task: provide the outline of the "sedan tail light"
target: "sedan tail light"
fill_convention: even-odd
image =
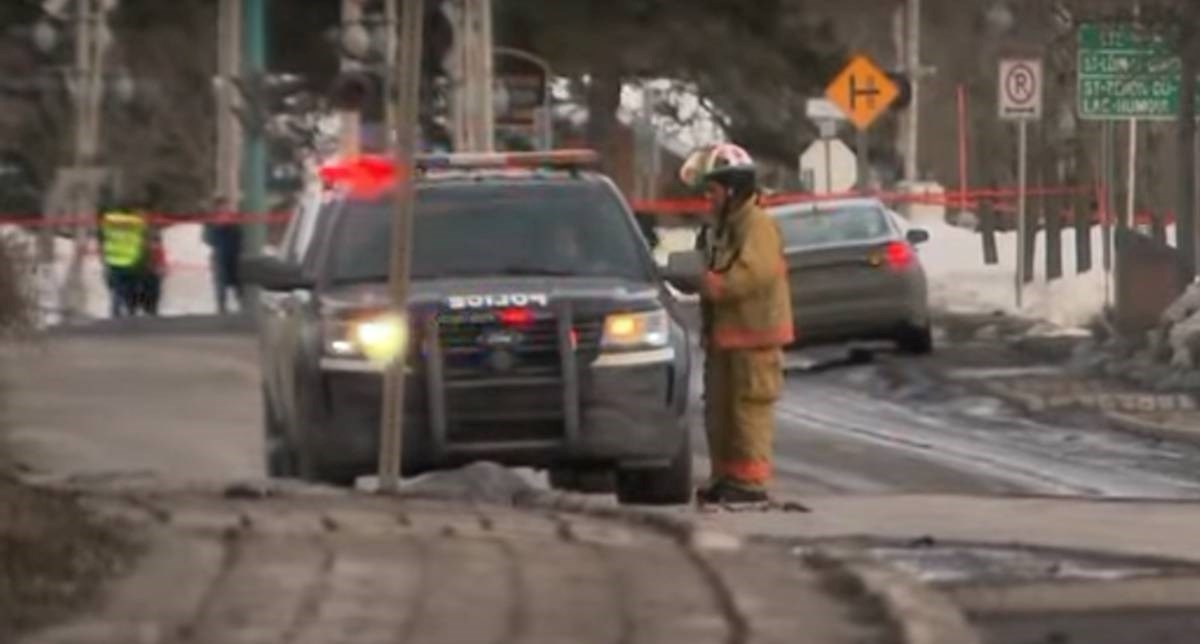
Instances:
[[[890,269],[895,270],[903,270],[912,266],[915,262],[916,257],[915,252],[911,245],[905,242],[896,241],[890,243],[885,247],[883,252],[885,265]]]

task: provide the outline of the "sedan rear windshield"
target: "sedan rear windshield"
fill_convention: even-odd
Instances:
[[[425,186],[418,190],[412,245],[412,277],[417,278],[528,275],[601,276],[646,281],[650,270],[641,242],[617,198],[602,184],[573,183],[558,185],[514,186],[510,184]],[[334,282],[364,282],[387,279],[391,241],[392,199],[348,202],[334,233],[329,277]]]
[[[785,245],[790,248],[847,244],[875,240],[893,235],[893,231],[884,212],[878,207],[869,205],[821,209],[783,215],[778,219]]]

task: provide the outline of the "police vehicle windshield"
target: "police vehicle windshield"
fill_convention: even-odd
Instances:
[[[417,279],[508,275],[609,277],[648,282],[650,270],[638,236],[619,202],[603,184],[581,183],[563,184],[453,184],[420,186],[417,194],[412,251],[412,276]],[[350,200],[338,221],[333,240],[330,274],[332,283],[367,282],[387,279],[393,202],[388,196],[373,200]]]

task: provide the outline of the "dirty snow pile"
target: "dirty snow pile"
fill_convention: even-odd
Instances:
[[[1098,327],[1098,337],[1077,347],[1071,365],[1078,370],[1101,373],[1126,378],[1161,391],[1200,391],[1200,282],[1192,284],[1163,314],[1159,325],[1148,333],[1144,339],[1122,337],[1106,327]]]
[[[1109,281],[1098,260],[1089,272],[1077,273],[1074,230],[1064,230],[1061,239],[1063,276],[1049,282],[1045,276],[1046,236],[1039,231],[1036,241],[1033,282],[1024,286],[1020,308],[1016,302],[1015,271],[1017,255],[1017,235],[1012,232],[997,232],[996,237],[999,263],[987,266],[983,260],[982,236],[976,231],[958,227],[937,220],[915,223],[930,232],[930,240],[917,249],[929,281],[930,303],[937,310],[952,313],[1001,313],[1042,320],[1059,327],[1075,328],[1084,326],[1105,307]],[[1092,246],[1097,261],[1102,247],[1102,232],[1097,229],[1092,232]]]

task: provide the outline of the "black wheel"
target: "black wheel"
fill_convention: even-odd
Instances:
[[[666,467],[647,469],[618,469],[616,475],[616,493],[618,501],[623,504],[663,505],[682,504],[690,502],[692,490],[692,456],[690,442],[690,433],[684,426],[678,451]]]
[[[903,331],[896,340],[898,348],[901,352],[913,355],[927,355],[933,352],[934,345],[931,326],[927,323],[924,327],[911,327]]]
[[[297,476],[297,471],[294,450],[267,397],[264,386],[262,396],[264,433],[264,454],[266,473],[270,478],[293,478]]]
[[[550,469],[548,473],[551,487],[558,490],[577,492],[587,494],[609,494],[615,490],[615,482],[612,470],[605,468],[581,468],[559,467]]]
[[[436,469],[433,457],[432,439],[427,429],[420,424],[408,423],[403,427],[401,462],[401,476],[407,478],[412,477]]]
[[[365,473],[359,468],[349,467],[342,464],[331,464],[323,461],[321,450],[308,444],[310,437],[320,430],[320,424],[327,422],[319,409],[312,402],[315,398],[307,395],[306,390],[302,389],[298,392],[297,401],[299,406],[297,422],[299,426],[297,438],[292,446],[297,477],[306,481],[345,487],[353,486],[358,476]]]

